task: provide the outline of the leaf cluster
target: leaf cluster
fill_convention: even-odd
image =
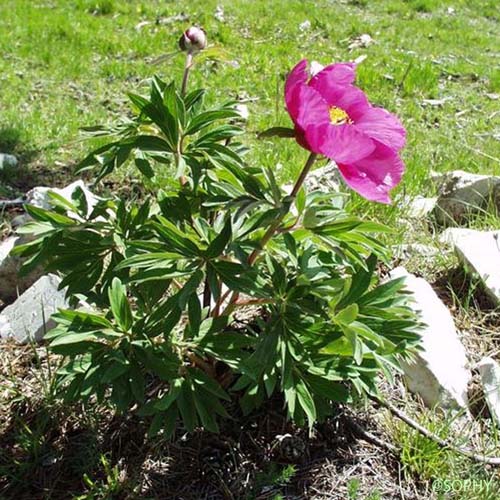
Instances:
[[[227,403],[236,399],[246,414],[277,393],[282,395],[290,419],[311,426],[329,414],[335,402],[346,402],[376,391],[376,379],[382,371],[389,378],[402,360],[411,357],[419,340],[417,325],[400,279],[380,284],[375,270],[388,255],[375,236],[388,228],[350,216],[332,202],[331,195],[306,192],[303,187],[294,199],[284,192],[270,169],[245,164],[245,149],[237,139],[242,133],[234,101],[207,109],[202,89],[181,96],[175,87],[155,77],[150,81],[149,96],[130,94],[132,115],[110,127],[88,127],[87,133],[107,140],[80,163],[78,171],[92,171],[98,181],[129,162],[152,188],[144,200],[102,199],[93,204],[79,188],[70,200],[51,192],[52,209],[25,207],[34,220],[22,229],[34,238],[14,251],[23,257],[25,273],[42,264],[63,277],[62,286],[77,308],[56,313],[57,327],[46,336],[52,350],[66,360],[58,375],[59,390],[67,400],[109,399],[121,413],[132,410],[151,418],[151,432],[173,433],[179,420],[189,432],[200,426],[216,433],[219,417],[228,417]],[[263,235],[273,226],[273,237],[263,246]],[[238,321],[240,313],[245,313],[247,321]]]

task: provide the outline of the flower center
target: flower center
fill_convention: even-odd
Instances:
[[[335,106],[331,106],[333,107],[330,107],[329,112],[330,120],[333,125],[340,125],[348,123],[352,123],[352,121],[346,112],[342,109]]]

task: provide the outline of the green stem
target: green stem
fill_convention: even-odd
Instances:
[[[264,235],[259,244],[258,248],[254,249],[248,259],[248,264],[251,266],[269,241],[274,235],[280,226],[283,219],[286,214],[284,214],[272,223]],[[306,177],[308,174],[317,157],[317,153],[311,153],[308,158],[289,196],[295,198],[302,186]]]
[[[193,53],[191,52],[187,52],[186,59],[186,61],[184,71],[181,88],[181,94],[183,97],[186,93],[189,74],[190,69],[192,65],[193,59]]]
[[[273,222],[260,241],[258,247],[254,249],[248,258],[247,263],[251,266],[264,249],[267,244],[275,234],[279,228],[286,214],[285,212]],[[297,179],[289,196],[291,197],[295,197],[301,188],[317,157],[316,153],[311,152],[298,178]],[[239,292],[233,292],[228,305],[221,315],[228,315],[234,310],[235,304],[239,297]]]

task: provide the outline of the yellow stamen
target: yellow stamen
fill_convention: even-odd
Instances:
[[[331,106],[329,110],[330,119],[332,124],[336,125],[340,125],[348,123],[352,123],[352,121],[344,110],[335,106]]]

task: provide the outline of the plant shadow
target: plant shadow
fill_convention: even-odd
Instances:
[[[15,155],[19,163],[13,168],[9,168],[5,173],[0,170],[0,185],[4,185],[7,189],[6,190],[14,192],[17,196],[22,195],[34,187],[42,185],[58,187],[64,185],[72,176],[73,166],[59,166],[55,167],[42,164],[39,160],[40,154],[40,150],[31,144],[24,142],[23,138],[24,134],[23,129],[19,127],[7,126],[0,126],[0,153]]]

